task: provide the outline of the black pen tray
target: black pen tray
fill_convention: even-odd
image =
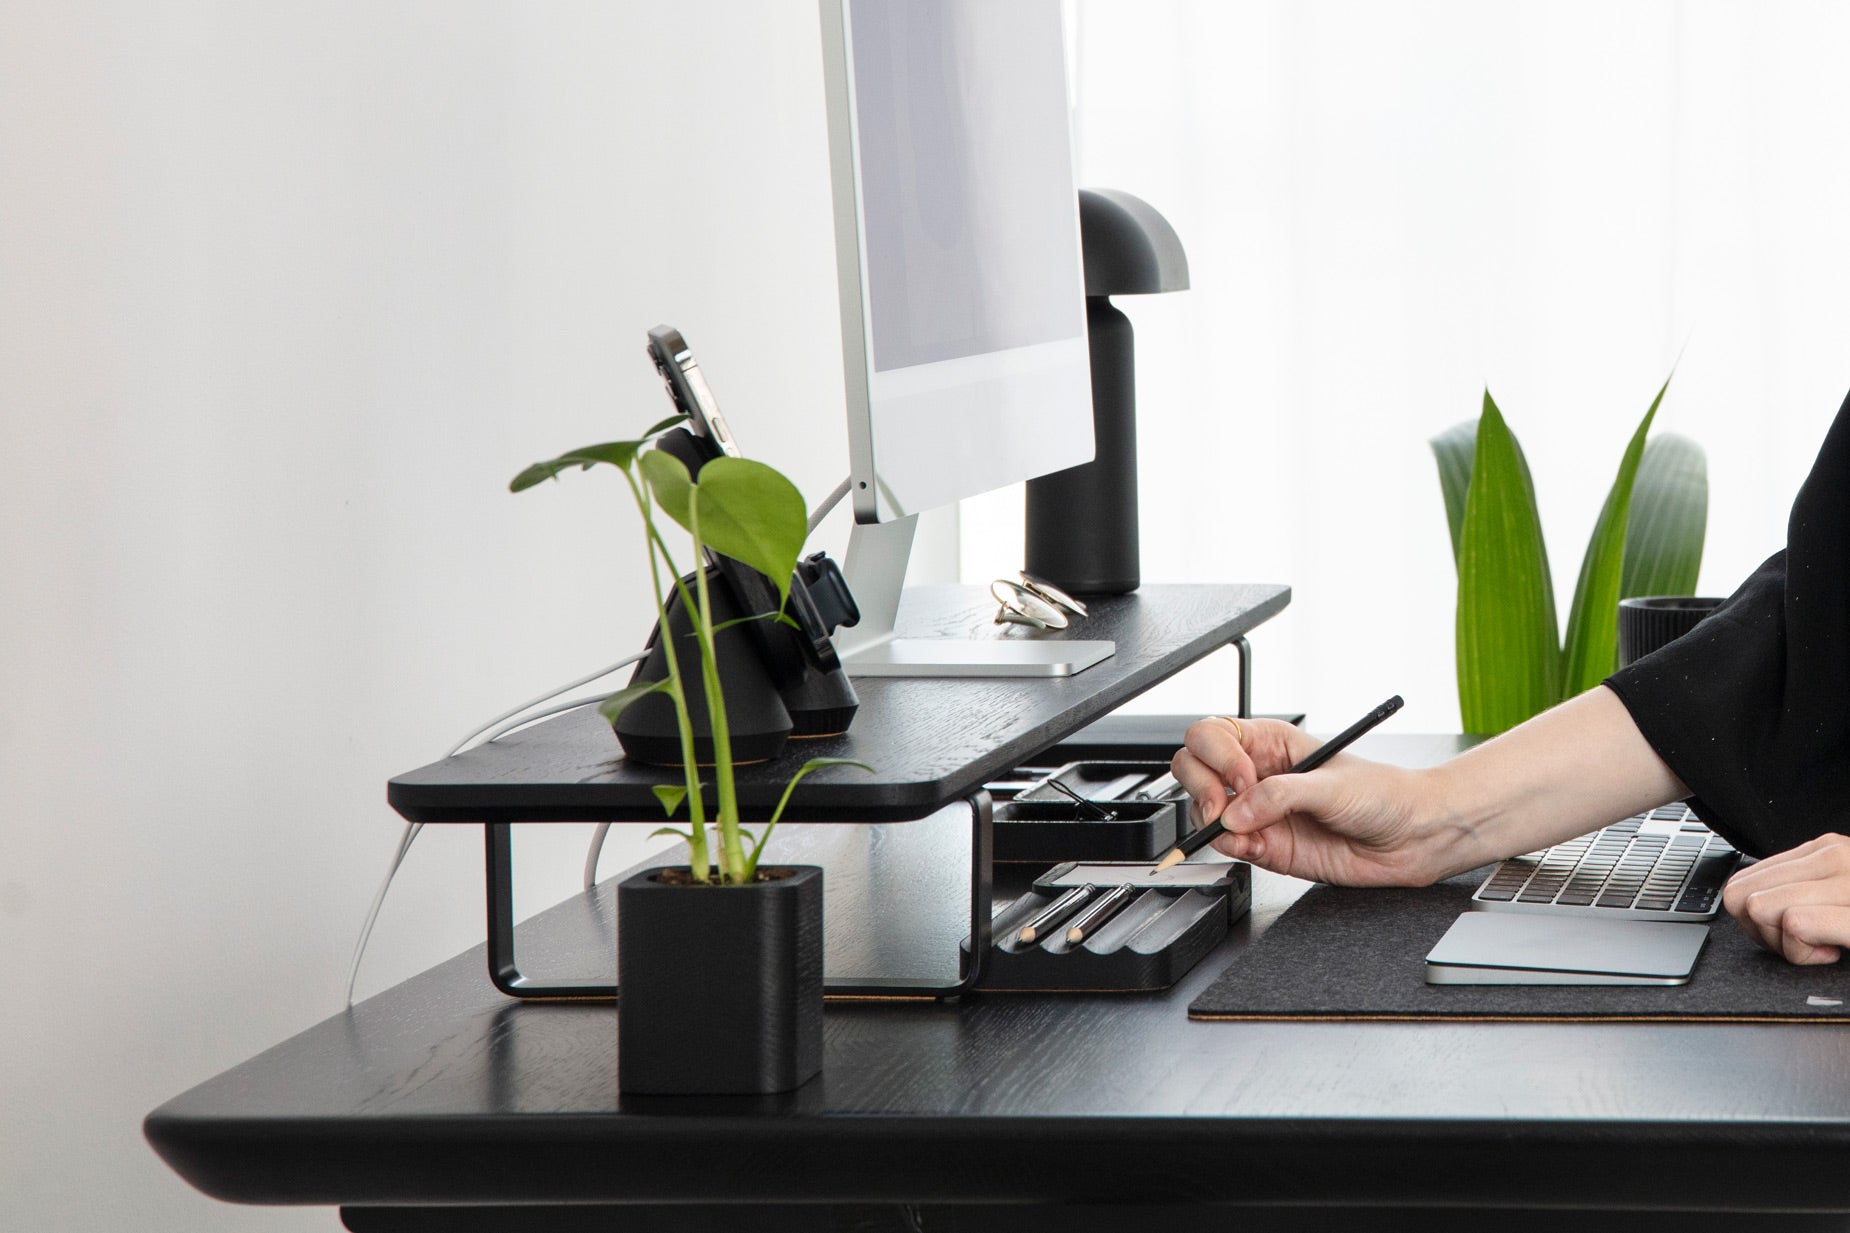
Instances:
[[[1050,929],[1046,938],[1023,944],[1018,935],[1028,921],[1073,886],[1090,882],[1104,894],[1122,881],[1146,881],[1155,862],[1068,862],[1050,870],[993,920],[991,946],[978,987],[985,990],[1123,992],[1159,990],[1172,986],[1224,938],[1233,924],[1250,905],[1250,866],[1241,862],[1185,863],[1165,872],[1178,882],[1145,888],[1107,922],[1076,945],[1066,943],[1066,930],[1071,917]]]
[[[1111,820],[1082,817],[1071,801],[1017,800],[996,806],[993,831],[994,859],[999,862],[1032,862],[1042,864],[1065,860],[1152,860],[1170,851],[1180,841],[1181,811],[1176,802],[1101,802],[1117,816]]]
[[[999,862],[1116,861],[1145,861],[1163,856],[1186,835],[1186,822],[1181,803],[1092,797],[1091,791],[1134,773],[1153,779],[1167,771],[1167,764],[1152,762],[1077,762],[1068,764],[996,808],[994,816],[994,859]],[[1091,799],[1099,809],[1116,815],[1112,820],[1087,816],[1083,806],[1046,784],[1053,777]]]

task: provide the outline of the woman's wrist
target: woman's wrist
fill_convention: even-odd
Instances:
[[[1416,803],[1412,820],[1414,867],[1408,873],[1421,884],[1430,884],[1494,860],[1474,816],[1466,779],[1458,774],[1455,761],[1411,772],[1415,779],[1412,797]]]

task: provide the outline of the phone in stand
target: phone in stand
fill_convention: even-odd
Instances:
[[[830,673],[841,666],[830,636],[831,624],[854,624],[859,615],[835,565],[819,555],[800,563],[783,609],[798,627],[767,619],[749,623],[771,675],[782,689],[800,683],[810,668]],[[743,457],[718,407],[718,403],[683,335],[672,326],[662,325],[649,330],[647,352],[663,381],[675,406],[688,416],[694,456],[684,456],[685,444],[672,432],[659,443],[694,472],[713,457]],[[709,558],[727,582],[745,613],[767,614],[779,611],[778,589],[765,575],[729,557],[709,552]],[[832,603],[826,615],[810,589],[816,585]]]
[[[721,455],[743,457],[735,443],[697,361],[681,333],[672,326],[662,325],[648,331],[648,352],[650,359],[661,376],[676,407],[688,416],[695,435],[705,437]]]

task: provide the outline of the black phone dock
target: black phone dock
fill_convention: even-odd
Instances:
[[[1154,862],[1067,862],[1052,868],[993,920],[991,942],[978,989],[1047,992],[1152,991],[1171,987],[1221,941],[1250,904],[1250,866],[1241,862],[1186,862],[1157,873]],[[1092,907],[1128,883],[1132,888],[1116,912],[1076,940],[1068,931]],[[1024,940],[1024,929],[1075,888],[1093,887],[1071,911]]]

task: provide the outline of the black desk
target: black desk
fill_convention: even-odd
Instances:
[[[479,947],[327,1021],[166,1104],[148,1118],[147,1135],[172,1167],[208,1194],[252,1204],[341,1204],[353,1229],[706,1230],[908,1228],[908,1202],[926,1229],[1096,1230],[1571,1229],[1774,1230],[1844,1228],[1850,1197],[1850,1032],[1831,1026],[1191,1023],[1185,1006],[1303,887],[1261,873],[1252,918],[1172,992],[1140,996],[975,994],[954,1002],[829,1005],[824,1073],[799,1091],[769,1098],[623,1098],[617,1092],[614,1006],[512,1002],[489,987]],[[523,942],[540,958],[584,964],[608,953],[609,882],[601,896],[568,901],[523,926]],[[933,841],[960,858],[964,836],[917,824],[866,829],[881,842],[859,866],[830,861],[830,893],[879,892],[881,878],[930,858]],[[1373,734],[1358,752],[1409,764],[1440,760],[1458,740]],[[785,837],[803,858],[850,842],[855,828],[808,826]],[[1642,1219],[1636,1209],[1740,1209],[1752,1217]]]

